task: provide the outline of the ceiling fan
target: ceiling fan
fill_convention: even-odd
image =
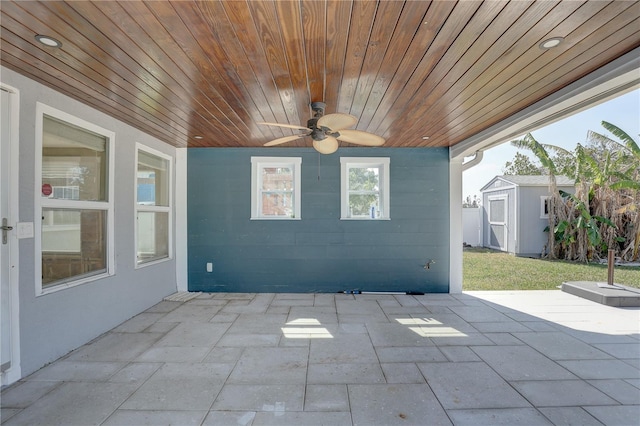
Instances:
[[[329,154],[333,153],[337,150],[339,145],[338,141],[367,146],[380,146],[385,143],[385,139],[372,133],[347,128],[356,124],[357,118],[351,115],[342,113],[335,113],[324,115],[324,111],[326,104],[322,102],[312,102],[311,107],[314,112],[314,116],[308,120],[306,127],[294,125],[264,122],[257,123],[259,124],[282,127],[306,131],[304,133],[278,138],[264,144],[264,146],[272,146],[281,144],[296,140],[307,136],[311,136],[313,140],[313,147],[319,152],[323,154]]]

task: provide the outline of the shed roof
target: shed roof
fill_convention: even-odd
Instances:
[[[489,189],[495,189],[495,185],[493,185],[496,180],[504,181],[505,183],[517,186],[547,186],[549,183],[549,175],[500,175],[495,177],[479,190],[482,192]],[[575,184],[574,180],[565,176],[556,176],[556,186],[569,186],[573,187]]]

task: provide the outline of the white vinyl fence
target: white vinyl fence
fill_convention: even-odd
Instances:
[[[479,208],[463,208],[463,242],[474,247],[478,246],[482,246],[482,209],[478,207]]]

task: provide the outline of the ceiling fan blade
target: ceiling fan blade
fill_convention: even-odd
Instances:
[[[328,135],[325,139],[318,141],[313,140],[313,147],[319,152],[323,154],[330,154],[336,152],[339,146],[338,140],[335,138]]]
[[[287,128],[303,130],[310,130],[306,127],[297,125],[284,124],[267,122],[258,122],[257,124],[282,127]]]
[[[342,113],[334,113],[325,115],[318,119],[317,125],[327,127],[333,131],[337,131],[348,128],[354,126],[357,122],[357,118],[351,115]]]
[[[306,133],[302,134],[289,136],[282,137],[271,141],[264,144],[264,146],[272,146],[282,144],[304,137],[309,135]]]
[[[385,139],[377,135],[371,133],[358,130],[352,130],[346,129],[340,131],[337,139],[344,142],[361,145],[370,146],[380,146],[385,143]]]

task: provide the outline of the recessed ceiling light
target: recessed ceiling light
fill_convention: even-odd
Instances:
[[[423,140],[427,140],[431,137],[427,136],[423,136],[422,138]]]
[[[562,37],[554,37],[545,40],[538,45],[542,49],[550,49],[556,47],[561,44],[564,40],[564,38]]]
[[[195,138],[194,139],[200,140],[203,139],[203,136],[197,135],[193,137]]]
[[[62,45],[62,43],[56,39],[52,37],[44,35],[36,35],[35,38],[37,41],[49,47],[60,48]]]

